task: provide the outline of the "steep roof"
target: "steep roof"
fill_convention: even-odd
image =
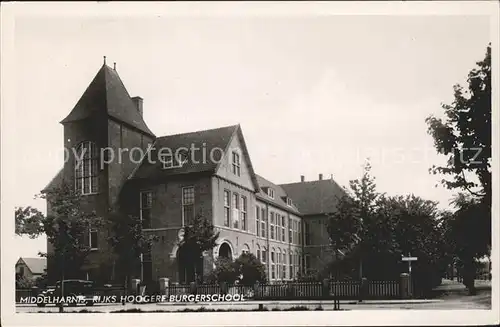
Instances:
[[[47,266],[47,262],[46,258],[31,258],[21,257],[18,262],[21,260],[23,261],[33,274],[42,274],[46,268]]]
[[[106,113],[110,116],[135,128],[149,135],[154,136],[153,132],[148,128],[141,115],[134,104],[129,94],[119,76],[115,70],[104,64],[98,72],[82,96],[68,116],[60,122],[63,124],[87,118],[97,113]]]
[[[332,179],[327,179],[325,180],[318,180],[314,181],[283,184],[280,185],[284,190],[292,199],[302,214],[307,215],[322,214],[335,212],[338,201],[345,193],[343,189]]]
[[[148,154],[151,162],[147,160],[143,160],[131,176],[131,178],[142,178],[155,179],[168,176],[200,172],[215,172],[221,156],[226,149],[233,136],[239,127],[239,125],[233,125],[224,127],[187,133],[165,136],[157,138]],[[168,149],[173,155],[179,149],[191,149],[191,146],[198,148],[195,152],[194,158],[196,162],[189,161],[181,167],[169,169],[162,169],[162,163],[159,159],[160,152],[167,153]],[[214,154],[214,160],[210,160],[210,153]],[[206,160],[203,160],[203,152],[206,152]]]
[[[49,183],[42,191],[49,191],[62,185],[63,181],[63,169],[62,167]]]
[[[287,211],[295,212],[298,215],[302,214],[298,209],[291,196],[286,193],[284,189],[280,186],[275,184],[259,175],[256,175],[259,187],[260,185],[259,191],[256,195],[258,199],[270,203]],[[269,187],[273,189],[275,194],[274,199],[268,196],[264,190]],[[292,200],[292,206],[288,206],[285,199],[282,198],[289,196]]]

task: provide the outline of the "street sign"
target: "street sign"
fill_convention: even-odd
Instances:
[[[416,257],[402,257],[402,261],[416,261],[419,259]]]

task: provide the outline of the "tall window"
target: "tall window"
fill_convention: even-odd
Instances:
[[[243,230],[247,230],[247,198],[243,196],[241,196],[241,229]]]
[[[278,247],[277,258],[277,279],[281,279],[281,268],[282,254],[280,249]]]
[[[305,272],[307,273],[309,272],[311,268],[310,255],[306,255],[304,256],[305,266]]]
[[[230,192],[226,190],[224,190],[224,226],[229,227],[230,225]]]
[[[261,256],[262,258],[262,263],[266,263],[267,261],[267,251],[265,247],[262,250]]]
[[[290,217],[288,220],[289,236],[288,234],[289,238],[289,243],[293,243],[293,236],[292,225],[292,221]]]
[[[91,250],[97,250],[98,248],[98,230],[96,229],[92,229],[92,227],[89,231],[89,246]]]
[[[294,278],[293,265],[293,255],[290,251],[289,256],[289,278],[292,279]]]
[[[266,210],[267,209],[263,208],[261,210],[261,235],[264,239],[266,237],[267,229],[267,219]]]
[[[272,249],[271,254],[271,279],[275,280],[276,276],[275,253],[274,249]]]
[[[286,224],[285,225],[286,219],[285,221],[285,216],[281,216],[281,241],[284,242],[285,242],[286,236],[285,232],[285,228]]]
[[[305,245],[309,245],[311,244],[310,233],[310,222],[308,221],[306,222],[304,222],[304,229]]]
[[[142,226],[143,229],[151,228],[151,219],[152,197],[152,192],[150,191],[141,191],[140,194],[140,218]]]
[[[286,250],[283,250],[282,261],[282,278],[285,279],[286,279],[286,275],[287,269],[286,263],[287,259]]]
[[[258,260],[262,262],[261,257],[261,255],[260,246],[257,244],[256,256]]]
[[[275,225],[274,216],[274,212],[271,212],[270,215],[270,239],[274,239],[274,223]]]
[[[240,156],[237,152],[233,152],[232,155],[232,171],[234,175],[240,176]]]
[[[233,228],[238,228],[239,222],[239,196],[237,193],[233,193]]]
[[[279,224],[280,226],[280,216],[277,212],[275,215],[276,227],[275,226],[276,240],[280,241],[279,240],[281,239],[280,234],[280,229]]]
[[[182,188],[182,220],[183,226],[191,224],[194,220],[194,187],[190,186],[192,187],[186,187]]]
[[[256,236],[260,236],[260,207],[258,206],[256,206]]]
[[[75,160],[75,192],[83,194],[90,194],[98,192],[98,150],[96,146],[93,142],[87,141],[79,144],[77,148],[77,152]]]

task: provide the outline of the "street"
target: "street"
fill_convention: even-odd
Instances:
[[[320,306],[325,310],[333,310],[333,301],[248,301],[246,302],[220,303],[201,304],[167,303],[135,304],[129,303],[125,305],[117,304],[97,304],[91,307],[80,306],[76,307],[65,307],[64,312],[78,312],[84,310],[95,312],[110,312],[122,310],[140,309],[142,311],[162,311],[167,312],[182,311],[187,309],[196,310],[201,308],[219,310],[256,310],[261,302],[269,311],[277,308],[282,309],[287,309],[299,306],[305,306],[310,310],[314,310]],[[449,293],[444,295],[437,299],[429,300],[369,300],[358,303],[355,301],[341,301],[340,309],[345,310],[396,310],[401,309],[422,310],[479,309],[483,309],[487,310],[491,309],[491,290],[479,291],[476,296],[469,296],[464,292]],[[43,308],[39,308],[34,305],[16,305],[16,312],[21,313],[52,312],[56,313],[60,310],[54,306],[48,306]]]

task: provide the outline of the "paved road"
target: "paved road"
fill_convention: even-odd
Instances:
[[[491,291],[481,291],[475,296],[469,296],[464,293],[459,292],[445,295],[440,299],[423,301],[415,300],[402,301],[398,300],[394,301],[366,301],[362,303],[357,303],[353,301],[341,301],[341,309],[348,310],[393,310],[402,309],[423,310],[476,309],[491,309]],[[127,310],[138,308],[142,311],[181,311],[187,308],[195,310],[201,307],[225,310],[229,309],[238,310],[250,310],[258,308],[258,302],[250,302],[248,303],[219,303],[216,305],[182,304],[145,304],[139,305],[130,303],[125,305],[117,304],[97,304],[91,307],[79,306],[77,307],[65,308],[65,312],[77,312],[85,309],[90,311],[107,312],[122,310]],[[285,302],[279,303],[275,301],[269,301],[264,303],[265,307],[269,310],[276,308],[284,309],[296,306],[307,306],[310,310],[314,310],[319,306],[320,302],[316,301],[303,301]],[[33,312],[58,312],[58,308],[54,306],[49,306],[41,308],[31,305],[18,305],[15,310],[20,313]],[[333,310],[333,303],[330,301],[324,301],[320,303],[323,310]]]

